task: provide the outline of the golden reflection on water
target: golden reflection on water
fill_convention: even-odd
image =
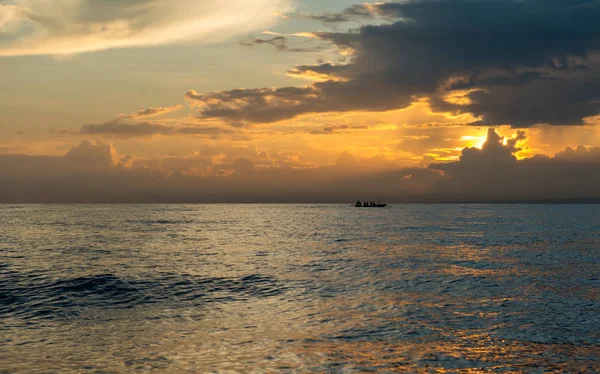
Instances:
[[[345,363],[351,363],[343,367],[349,371],[360,372],[391,372],[466,373],[502,372],[507,373],[540,372],[542,367],[544,372],[596,372],[597,368],[588,359],[597,356],[597,346],[577,346],[562,344],[551,345],[519,342],[515,341],[510,342],[494,340],[482,334],[482,336],[470,336],[464,342],[439,344],[431,342],[418,344],[404,344],[400,345],[383,341],[377,342],[349,341],[331,342],[318,342],[306,344],[300,350],[301,356],[314,357],[318,360],[318,365],[338,368]]]
[[[598,361],[598,321],[597,254],[576,246],[558,227],[548,226],[543,233],[515,233],[515,207],[395,207],[395,211],[360,212],[334,207],[236,207],[236,219],[218,207],[159,207],[137,211],[118,207],[122,221],[111,222],[115,214],[107,208],[94,207],[103,214],[104,234],[99,235],[97,225],[72,227],[71,232],[39,225],[28,238],[24,230],[4,233],[22,240],[22,248],[38,248],[25,255],[5,249],[12,267],[1,274],[16,286],[33,273],[49,279],[29,281],[47,293],[31,293],[31,301],[13,293],[19,307],[0,322],[0,371],[32,373],[125,372],[191,373],[211,371],[226,372],[397,372],[473,373],[484,372],[593,372]],[[54,281],[62,281],[72,293],[73,280],[86,277],[98,282],[107,279],[123,289],[124,297],[110,288],[86,287],[84,297],[75,297],[76,308],[65,308],[61,292],[53,293]],[[53,319],[36,319],[27,314],[37,312],[41,305],[55,314]],[[145,297],[152,302],[128,305],[128,298]],[[582,239],[585,247],[597,248],[595,236]],[[529,206],[523,214],[522,224],[529,222]],[[543,219],[549,215],[533,212],[534,218]],[[469,222],[455,223],[462,216]],[[90,215],[84,208],[77,214]]]

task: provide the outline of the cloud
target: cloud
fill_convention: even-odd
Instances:
[[[571,161],[585,163],[589,163],[593,164],[598,162],[600,159],[600,147],[589,147],[579,146],[574,149],[569,147],[555,155],[555,158],[560,161]]]
[[[202,1],[186,0],[171,2],[151,0],[98,1],[92,0],[55,0],[50,2],[45,0],[9,0],[7,5],[0,5],[0,31],[5,33],[0,44],[0,56],[34,55],[45,54],[70,54],[95,51],[113,48],[152,46],[184,41],[213,42],[268,26],[277,19],[275,12],[289,9],[288,0],[239,0],[234,3],[220,0],[206,0]]]
[[[132,167],[133,156],[129,155],[120,155],[116,150],[112,144],[106,144],[101,142],[83,141],[77,146],[71,148],[63,157],[49,156],[36,156],[17,154],[12,154],[0,155],[0,175],[17,177],[36,176],[47,178],[58,178],[65,174],[83,174],[103,172],[108,172],[112,170],[120,170]]]
[[[21,8],[13,5],[4,5],[0,4],[0,32],[4,31],[7,32],[8,27],[22,19],[23,15]]]
[[[180,128],[177,130],[178,134],[184,135],[205,136],[212,138],[218,138],[224,135],[237,135],[242,136],[240,131],[220,127],[212,126],[186,126]]]
[[[480,116],[482,120],[472,124],[476,125],[490,125],[509,124],[515,127],[525,128],[536,124],[563,125],[584,125],[586,117],[597,115],[600,110],[600,70],[600,64],[594,64],[593,70],[575,73],[568,77],[556,79],[541,79],[534,82],[517,85],[505,85],[485,86],[481,89],[470,92],[467,96],[469,104],[450,107],[446,104],[433,105],[442,110],[450,110],[464,112],[469,112],[476,116]]]
[[[342,132],[353,130],[361,130],[368,129],[368,126],[364,125],[357,125],[353,126],[347,125],[329,125],[320,129],[316,129],[308,130],[311,134],[320,135],[329,135],[337,133]]]
[[[222,119],[230,123],[241,124],[245,122],[254,123],[269,123],[293,117],[299,114],[311,111],[315,112],[330,110],[325,106],[317,107],[321,99],[319,90],[314,86],[304,87],[265,88],[255,89],[241,89],[203,94],[192,90],[186,93],[185,98],[200,109],[200,118],[209,119],[213,118]]]
[[[68,165],[81,169],[93,170],[96,169],[106,169],[119,166],[129,166],[132,156],[119,156],[112,144],[95,143],[90,141],[84,141],[79,146],[71,148],[71,149],[64,157],[64,159]]]
[[[538,156],[518,161],[514,155],[521,146],[525,136],[523,132],[516,132],[512,138],[502,138],[494,129],[489,129],[486,144],[481,149],[465,148],[459,161],[433,164],[428,169],[423,167],[374,169],[368,160],[360,160],[346,152],[340,156],[336,165],[323,167],[306,166],[299,157],[291,153],[270,154],[255,147],[207,147],[186,156],[169,156],[153,159],[119,155],[112,145],[85,141],[62,157],[13,155],[0,155],[0,202],[331,202],[350,203],[358,199],[373,199],[376,192],[387,202],[490,201],[540,201],[556,199],[563,200],[577,198],[600,199],[600,193],[597,188],[600,182],[600,147],[586,147],[568,148],[552,157]],[[380,164],[385,160],[373,159],[373,165]]]
[[[349,18],[370,20],[374,14],[392,22],[359,27],[358,31],[311,33],[317,38],[334,45],[349,56],[349,63],[336,65],[328,63],[297,66],[287,73],[302,77],[316,76],[320,81],[304,87],[245,89],[201,94],[191,91],[185,96],[198,105],[200,117],[250,123],[272,122],[312,113],[358,111],[382,111],[404,108],[419,99],[429,99],[434,110],[456,114],[469,113],[480,119],[472,125],[496,125],[507,124],[517,127],[529,127],[542,123],[553,125],[582,125],[584,118],[600,114],[600,22],[600,3],[594,0],[519,0],[410,0],[402,2],[377,4],[349,8],[338,15],[328,14],[320,18],[329,22],[343,21]],[[468,90],[462,102],[448,102],[446,97],[458,90]]]
[[[172,125],[142,121],[147,118],[159,116],[171,113],[181,109],[181,105],[166,107],[150,107],[132,114],[126,115],[121,115],[114,119],[104,124],[91,124],[83,125],[77,132],[67,132],[71,134],[88,135],[96,135],[119,138],[151,137],[156,135],[175,136],[201,136],[215,139],[225,135],[241,135],[239,130],[203,124],[184,124]]]
[[[329,81],[347,81],[356,78],[356,73],[352,67],[348,65],[334,64],[328,62],[317,65],[303,65],[297,66],[287,71],[287,75],[300,78],[307,78],[312,80]]]
[[[193,154],[186,157],[169,157],[158,160],[160,166],[155,166],[150,162],[136,158],[131,169],[118,167],[90,169],[85,172],[75,168],[68,167],[64,157],[0,156],[0,182],[3,186],[0,196],[0,202],[304,202],[317,201],[342,202],[355,201],[356,196],[370,196],[375,189],[391,197],[392,191],[406,193],[418,178],[406,179],[406,173],[436,175],[434,171],[423,169],[419,171],[405,171],[370,177],[354,177],[342,167],[302,168],[291,168],[282,160],[279,167],[267,166],[259,167],[260,160],[269,161],[267,155],[256,154],[255,158],[245,156],[229,161],[218,156],[208,157],[201,154]],[[180,172],[174,172],[168,167],[177,167]],[[42,169],[54,171],[47,174]]]
[[[136,118],[152,117],[171,113],[180,110],[182,107],[182,105],[175,105],[177,106],[163,107],[150,107],[146,109],[137,112],[133,114],[124,116],[124,118],[133,118],[138,119]]]
[[[381,4],[357,4],[349,7],[340,12],[329,12],[318,14],[306,12],[289,14],[288,17],[293,18],[310,20],[322,22],[326,24],[331,24],[354,21],[360,21],[366,19],[371,19],[378,15]]]
[[[147,122],[142,123],[130,124],[113,122],[109,122],[101,125],[90,124],[82,126],[79,133],[89,135],[101,135],[125,138],[132,137],[140,137],[158,135],[156,134],[169,135],[173,134],[177,131],[172,127],[159,124],[155,124]]]
[[[195,125],[183,126],[170,126],[157,123],[144,122],[142,123],[128,123],[111,122],[99,125],[91,124],[85,125],[76,133],[86,135],[100,135],[108,137],[122,138],[147,137],[158,135],[164,135],[169,136],[182,135],[203,136],[211,138],[219,138],[225,135],[241,135],[239,131],[215,126],[199,126]]]
[[[232,166],[237,173],[248,175],[246,174],[252,174],[256,172],[256,167],[254,163],[251,159],[247,157],[243,157],[234,161]]]
[[[340,168],[355,168],[356,166],[356,160],[354,156],[349,153],[350,152],[344,151],[338,158],[336,162],[336,166]]]
[[[274,46],[279,50],[283,51],[287,49],[286,42],[286,38],[282,36],[276,36],[270,39],[264,39],[256,38],[250,41],[241,42],[240,44],[244,46],[251,46],[263,44],[269,44]]]
[[[552,157],[538,155],[518,161],[514,154],[520,150],[519,143],[526,138],[524,132],[518,131],[513,138],[505,139],[496,133],[495,129],[489,129],[487,139],[482,148],[465,148],[457,162],[431,164],[430,169],[443,171],[447,177],[438,183],[432,191],[438,200],[455,201],[538,201],[547,199],[600,198],[597,186],[600,181],[600,175],[594,170],[600,170],[600,147],[579,147],[575,149],[568,148]]]
[[[273,37],[269,39],[255,38],[248,41],[239,42],[241,46],[251,47],[266,44],[274,46],[277,50],[281,51],[292,52],[317,52],[323,50],[325,46],[319,45],[314,45],[314,43],[307,44],[305,43],[302,44],[306,46],[298,46],[299,43],[293,43],[296,46],[290,47],[288,39],[284,36],[279,35]]]
[[[192,90],[186,93],[185,97],[199,109],[199,117],[203,119],[220,119],[230,123],[242,124],[247,123],[270,123],[292,118],[304,114],[312,113],[345,112],[355,110],[370,110],[375,111],[406,107],[412,103],[412,99],[409,95],[389,97],[388,94],[393,87],[389,86],[384,82],[374,83],[370,85],[358,80],[353,80],[348,82],[318,82],[302,87],[263,88],[257,89],[240,89],[202,94]]]

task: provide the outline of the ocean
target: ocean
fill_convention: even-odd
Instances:
[[[0,205],[0,373],[84,373],[325,372],[600,372],[600,205],[393,205],[387,208],[362,209],[341,205]]]

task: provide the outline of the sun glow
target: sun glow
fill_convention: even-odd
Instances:
[[[486,136],[461,136],[461,141],[469,142],[468,146],[471,147],[482,148],[482,147],[486,140]]]

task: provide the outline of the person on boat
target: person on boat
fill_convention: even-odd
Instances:
[[[358,201],[357,199],[356,206],[361,206],[362,205],[359,199]]]

